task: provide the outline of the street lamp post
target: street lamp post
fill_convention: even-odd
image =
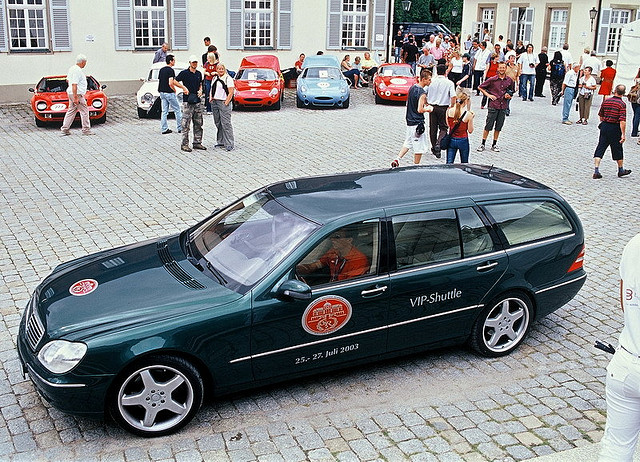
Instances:
[[[594,7],[592,7],[590,11],[589,9],[589,15],[591,23],[591,32],[593,32],[593,23],[598,13],[598,10]]]
[[[406,17],[409,12],[411,8],[411,0],[402,0],[401,5],[402,3],[402,8],[404,13],[403,16],[404,22],[406,22]]]
[[[452,9],[451,11],[451,15],[452,19],[451,21],[450,28],[452,29],[452,33],[453,31],[454,23],[456,22],[456,18],[458,14],[458,13],[457,9]]]

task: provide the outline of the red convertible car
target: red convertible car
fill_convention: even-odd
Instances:
[[[234,109],[244,106],[251,107],[268,107],[278,111],[281,107],[281,102],[284,97],[284,80],[281,72],[278,57],[271,55],[254,55],[243,58],[239,69],[235,77]]]
[[[373,89],[376,105],[386,100],[391,101],[406,101],[409,90],[413,84],[418,83],[411,66],[407,64],[397,64],[387,63],[380,66],[374,78]]]
[[[69,104],[69,100],[67,92],[68,84],[65,76],[48,76],[41,79],[38,83],[35,88],[29,88],[29,91],[34,93],[30,101],[32,109],[34,113],[36,125],[40,127],[45,126],[49,123],[62,123]],[[106,120],[106,114],[108,103],[107,97],[103,91],[106,85],[101,86],[97,80],[91,76],[87,76],[87,92],[85,96],[90,112],[90,119],[96,123],[104,123]],[[79,119],[79,114],[77,114],[75,119]]]

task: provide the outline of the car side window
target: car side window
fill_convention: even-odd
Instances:
[[[457,210],[463,249],[463,254],[465,258],[490,252],[494,250],[494,244],[487,228],[473,208],[462,208]]]
[[[378,259],[380,246],[379,233],[379,221],[352,224],[333,231],[309,252],[296,267],[296,277],[313,287],[323,284],[347,280],[377,273]]]
[[[393,217],[392,221],[396,253],[397,269],[401,269],[461,258],[461,251],[457,220],[455,210],[441,210]]]
[[[535,201],[492,204],[485,205],[485,208],[494,219],[510,245],[515,245],[534,241],[568,233],[573,231],[570,221],[558,205],[550,201],[541,200]]]

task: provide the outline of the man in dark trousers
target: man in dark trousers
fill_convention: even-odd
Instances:
[[[605,100],[602,104],[598,114],[600,118],[601,122],[599,126],[600,132],[599,141],[594,154],[594,169],[593,179],[601,179],[602,175],[599,170],[599,166],[607,147],[611,147],[612,157],[618,164],[618,177],[622,177],[630,174],[632,170],[623,168],[623,144],[625,140],[626,120],[626,105],[622,98],[626,93],[626,87],[621,84],[616,86],[613,96]]]
[[[175,80],[182,83],[187,89],[183,94],[183,111],[182,140],[181,151],[191,152],[192,149],[202,150],[208,149],[201,144],[203,133],[203,124],[202,101],[203,76],[197,69],[199,60],[195,55],[191,55],[189,59],[189,67],[179,73]],[[191,122],[193,121],[193,143],[191,148],[189,145],[189,135]]]
[[[403,45],[402,50],[403,61],[407,64],[411,65],[414,73],[416,69],[416,64],[419,54],[419,50],[415,43],[413,36],[409,36],[409,41]]]
[[[543,90],[545,82],[547,76],[547,72],[549,65],[549,59],[547,53],[547,47],[543,46],[538,56],[539,62],[536,67],[535,88],[535,97],[545,97]]]
[[[427,98],[428,104],[434,107],[429,116],[429,129],[432,154],[437,158],[441,157],[440,141],[448,133],[447,114],[446,116],[447,109],[455,104],[456,95],[455,86],[453,82],[444,76],[448,67],[442,63],[436,66],[437,76],[431,80],[429,87]]]

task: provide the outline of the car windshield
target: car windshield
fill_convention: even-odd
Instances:
[[[67,91],[68,85],[67,81],[65,77],[59,77],[55,78],[45,78],[40,81],[37,88],[37,92],[63,92]],[[87,75],[87,90],[98,90],[99,87],[96,81],[91,77]]]
[[[156,68],[150,70],[148,80],[158,80],[159,76],[159,73],[160,69]],[[174,66],[173,69],[176,76],[184,69],[176,66]]]
[[[305,78],[335,79],[342,79],[342,74],[338,68],[330,67],[310,67],[305,70],[302,77]]]
[[[215,215],[198,227],[193,230],[189,237],[189,242],[193,243],[198,252],[202,257],[201,264],[209,270],[228,288],[243,293],[248,290],[288,255],[294,249],[318,228],[317,224],[307,220],[283,207],[266,192],[260,192],[247,197]]]
[[[240,69],[236,77],[237,80],[251,80],[255,81],[276,80],[278,78],[276,73],[273,69],[255,68],[247,68],[245,69]]]
[[[383,68],[382,73],[384,77],[393,76],[398,76],[411,77],[413,76],[412,71],[410,67],[398,66],[391,66]]]

